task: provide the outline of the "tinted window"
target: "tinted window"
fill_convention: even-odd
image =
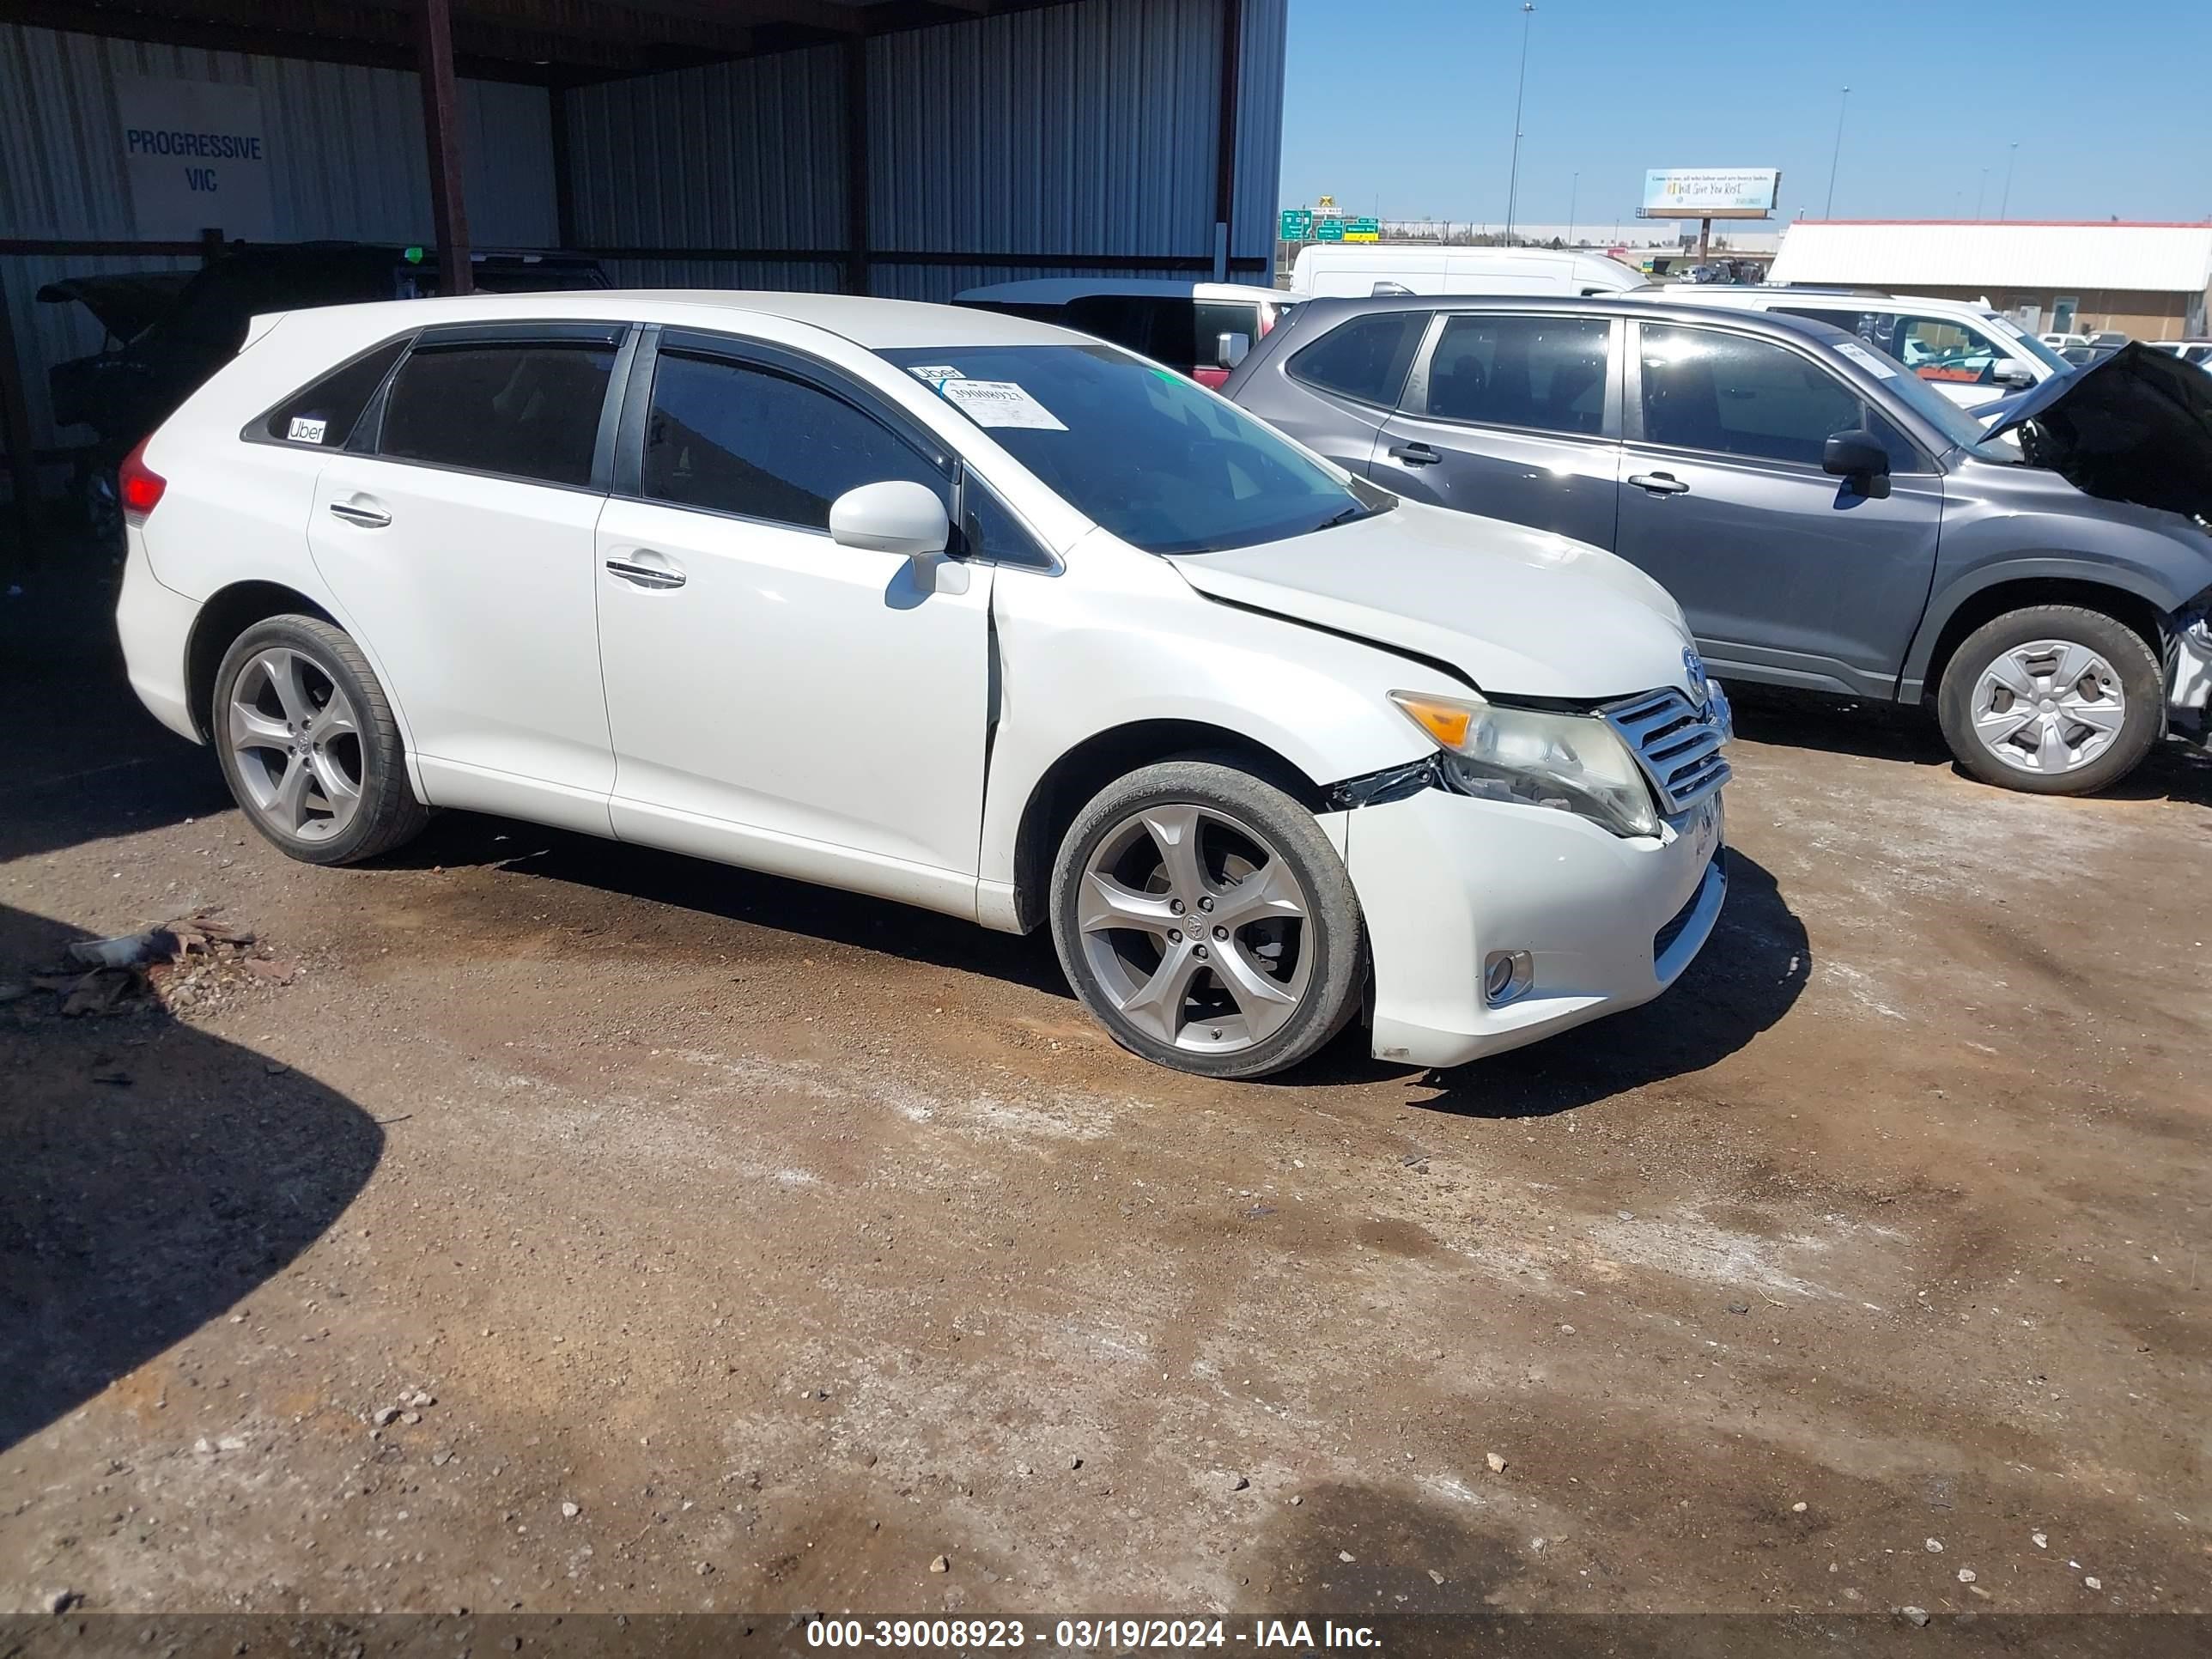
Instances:
[[[1608,320],[1524,316],[1455,316],[1447,319],[1430,365],[1425,410],[1432,416],[1595,435],[1601,427],[1612,327]]]
[[[1174,373],[1103,346],[1040,345],[1012,347],[935,347],[884,351],[884,357],[914,371],[1038,479],[1094,521],[1134,546],[1158,553],[1197,553],[1297,536],[1388,509],[1392,499],[1377,492],[1362,493],[1266,427]]]
[[[1297,351],[1286,367],[1291,378],[1361,402],[1394,409],[1431,313],[1423,311],[1401,311],[1358,318],[1342,324],[1316,342]]]
[[[1189,307],[1192,337],[1188,345],[1192,363],[1224,368],[1233,367],[1220,350],[1220,336],[1225,333],[1243,335],[1248,348],[1260,340],[1259,308],[1255,303],[1207,301]]]
[[[610,344],[519,343],[418,348],[401,367],[386,402],[379,451],[387,456],[577,487],[590,483],[599,422],[616,350]]]
[[[392,342],[337,369],[273,410],[265,423],[266,434],[272,439],[328,448],[342,447],[375,391],[405,349],[405,339]]]
[[[1642,397],[1644,439],[1652,443],[1819,466],[1828,435],[1862,428],[1864,410],[1861,398],[1838,378],[1795,351],[1764,340],[1710,331],[1645,325],[1642,330]]]
[[[1050,566],[1051,559],[1030,532],[992,491],[970,472],[963,484],[962,497],[967,520],[965,532],[968,554],[1002,562],[1036,566]]]
[[[763,368],[665,352],[658,358],[641,475],[644,493],[652,499],[810,528],[827,529],[830,503],[849,489],[876,482],[909,479],[944,495],[946,482],[936,468],[870,415],[819,388]]]

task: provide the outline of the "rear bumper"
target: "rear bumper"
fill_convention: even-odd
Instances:
[[[162,586],[153,574],[141,531],[126,528],[127,558],[117,613],[118,630],[130,684],[145,706],[165,726],[196,743],[204,740],[191,712],[185,675],[186,653],[200,603]]]
[[[1651,838],[1624,839],[1567,812],[1472,799],[1433,789],[1346,815],[1346,861],[1367,924],[1375,974],[1373,1049],[1378,1058],[1444,1067],[1507,1050],[1651,1000],[1678,978],[1711,934],[1726,895],[1723,824],[1718,796]],[[1484,994],[1485,969],[1497,952],[1527,952],[1527,988],[1496,1005]]]

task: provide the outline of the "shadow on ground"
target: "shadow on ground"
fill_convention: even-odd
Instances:
[[[271,1074],[263,1056],[205,1034],[154,1010],[64,1020],[52,994],[38,991],[0,1006],[0,1449],[40,1431],[230,1308],[281,1271],[331,1224],[365,1184],[382,1154],[382,1130],[352,1102],[300,1073]],[[59,962],[81,932],[0,906],[0,981]]]

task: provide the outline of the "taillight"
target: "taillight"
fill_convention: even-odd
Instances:
[[[118,468],[118,487],[120,504],[127,523],[142,526],[161,500],[166,489],[166,479],[146,465],[143,456],[150,434],[131,451]]]

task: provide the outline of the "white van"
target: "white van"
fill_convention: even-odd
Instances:
[[[1963,300],[1781,287],[1680,287],[1668,288],[1666,301],[1772,311],[1826,322],[1857,335],[1905,365],[1948,399],[1970,410],[1979,408],[2069,370],[2069,363],[2048,345],[1988,305]]]
[[[1602,254],[1530,247],[1451,247],[1437,246],[1311,244],[1302,248],[1294,262],[1290,292],[1297,299],[1413,295],[1531,295],[1584,297],[1622,293],[1650,286],[1645,275]]]
[[[1070,328],[1125,347],[1218,389],[1246,352],[1288,313],[1291,296],[1259,286],[1159,279],[1101,277],[1025,279],[969,289],[955,295],[955,305],[1001,313]]]

